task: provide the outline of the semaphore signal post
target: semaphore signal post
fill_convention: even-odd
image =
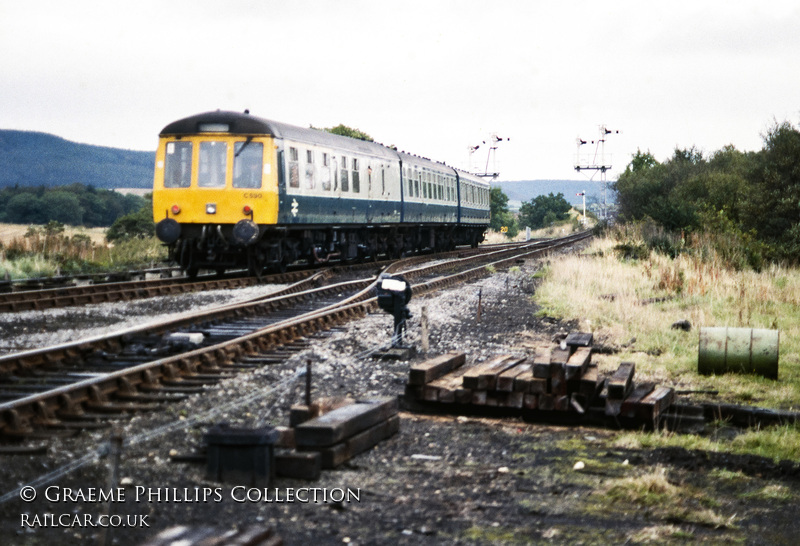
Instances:
[[[611,156],[606,157],[605,148],[605,144],[607,135],[612,134],[619,134],[619,130],[613,131],[608,129],[604,124],[599,127],[599,138],[590,142],[577,137],[577,149],[574,167],[576,171],[595,171],[590,178],[590,181],[599,171],[600,175],[600,179],[603,189],[603,206],[602,213],[603,219],[607,219],[606,190],[607,185],[606,172],[612,168]],[[595,146],[594,152],[582,153],[582,146],[587,144],[591,144]],[[584,217],[585,215],[585,191],[584,194]]]

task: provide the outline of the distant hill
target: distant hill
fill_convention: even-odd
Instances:
[[[11,130],[0,130],[0,188],[18,186],[22,187],[39,186],[53,187],[77,183],[104,189],[127,188],[139,188],[148,189],[152,187],[155,152],[145,152],[75,143],[47,133]],[[562,193],[567,201],[575,205],[581,204],[581,198],[575,195],[583,190],[587,191],[587,207],[594,203],[602,203],[603,193],[601,183],[576,180],[529,180],[492,182],[492,186],[499,186],[509,198],[509,207],[516,211],[521,204],[539,195]],[[613,192],[609,191],[606,198],[608,203],[614,203]]]
[[[509,199],[509,209],[518,210],[521,204],[541,195],[562,193],[565,199],[574,206],[582,205],[582,197],[575,195],[585,190],[587,207],[591,209],[593,204],[601,204],[603,200],[603,189],[601,183],[597,181],[565,180],[528,180],[524,181],[494,181],[490,184],[494,187],[500,187]],[[614,203],[614,193],[608,189],[605,200],[609,204]]]
[[[0,187],[27,186],[43,186],[50,187],[78,183],[104,189],[123,188],[150,188],[152,184],[155,159],[155,152],[143,152],[75,143],[46,133],[11,130],[0,130]]]

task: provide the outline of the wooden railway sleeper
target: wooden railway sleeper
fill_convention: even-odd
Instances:
[[[276,332],[272,332],[266,339],[266,344],[262,346],[262,350],[271,350],[274,348],[283,344],[281,336]]]
[[[17,410],[12,409],[4,411],[3,415],[3,423],[4,425],[0,430],[4,436],[17,438],[27,436],[33,433],[34,430],[31,426],[29,420],[22,417]]]
[[[197,373],[200,363],[193,360],[189,360],[188,358],[183,358],[178,361],[178,367],[180,370],[182,375],[186,375],[191,376]]]
[[[67,393],[63,393],[58,396],[58,403],[59,409],[55,411],[57,418],[61,420],[81,420],[85,418],[85,412],[83,407],[78,403]]]
[[[176,388],[175,387],[181,388],[200,389],[196,392],[202,392],[202,387],[219,380],[218,378],[211,380],[207,380],[187,379],[182,378],[178,379],[162,379],[162,384],[166,387]]]
[[[37,426],[48,427],[58,427],[63,424],[61,420],[57,418],[55,412],[45,402],[40,400],[35,403],[33,407],[34,411],[34,416],[32,420]]]
[[[157,390],[160,386],[152,370],[143,370],[141,373],[141,380],[138,386],[138,390]]]
[[[127,403],[117,404],[109,401],[107,397],[95,384],[88,388],[88,399],[85,403],[86,409],[97,411],[104,413],[127,413],[137,411],[144,411],[156,409],[159,406],[152,404],[145,404]]]
[[[140,390],[147,392],[184,395],[198,394],[204,392],[204,388],[184,386],[184,387],[161,385],[163,384],[144,384],[140,386]]]
[[[232,362],[231,353],[232,351],[229,349],[217,349],[215,352],[215,356],[218,362],[222,362],[224,366]]]
[[[118,395],[120,394],[127,395],[138,394],[138,385],[142,382],[141,380],[145,377],[127,376],[123,376],[118,379],[118,391],[114,394]],[[139,381],[134,382],[137,378]]]
[[[161,375],[162,373],[161,382],[163,383],[165,379],[168,380],[180,380],[180,375],[173,364],[167,363],[161,366]]]

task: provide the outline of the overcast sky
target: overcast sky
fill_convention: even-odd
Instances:
[[[660,162],[670,157],[674,149],[695,146],[707,154],[731,144],[744,151],[761,149],[762,137],[776,121],[800,122],[800,3],[793,1],[540,1],[338,0],[334,1],[112,0],[0,0],[0,128],[48,132],[81,143],[154,151],[160,129],[175,119],[214,109],[249,110],[255,115],[302,126],[328,127],[342,123],[363,130],[381,142],[463,168],[468,165],[468,147],[489,139],[493,132],[505,138],[496,151],[500,179],[586,179],[574,170],[577,137],[596,140],[600,124],[616,131],[606,141],[606,162],[614,165],[609,181],[628,164],[635,150],[650,151]],[[486,144],[473,155],[474,163],[486,167]],[[582,152],[596,151],[589,143]]]

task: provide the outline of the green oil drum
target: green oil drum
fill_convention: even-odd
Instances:
[[[700,327],[699,333],[698,372],[702,374],[720,374],[729,372],[758,374],[771,379],[778,379],[779,334],[778,330],[719,327]]]

